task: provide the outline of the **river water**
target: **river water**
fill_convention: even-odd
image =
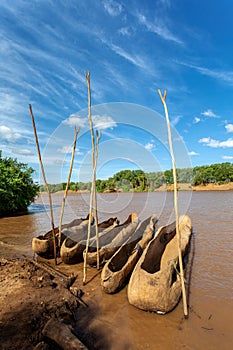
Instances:
[[[192,265],[189,288],[189,320],[183,320],[182,302],[170,313],[164,316],[141,311],[128,304],[126,294],[126,289],[115,295],[108,295],[101,300],[97,300],[102,306],[101,315],[104,327],[114,327],[115,342],[110,349],[148,349],[177,350],[182,349],[189,350],[214,349],[228,350],[232,349],[233,343],[233,234],[232,226],[233,220],[232,210],[233,206],[233,193],[229,191],[219,191],[201,192],[183,191],[178,194],[180,214],[187,213],[191,218],[193,227],[192,248]],[[8,217],[0,219],[0,256],[11,258],[15,257],[32,256],[31,241],[33,237],[44,233],[50,229],[50,223],[48,201],[46,194],[42,194],[30,207],[27,215]],[[158,214],[160,225],[170,222],[174,219],[173,204],[173,192],[156,192],[154,193],[126,193],[98,194],[98,201],[99,221],[103,220],[111,216],[117,216],[122,221],[132,212],[137,212],[141,220],[154,213]],[[70,194],[67,199],[63,222],[67,223],[77,217],[85,217],[88,211],[89,201],[89,194]],[[62,194],[54,194],[53,199],[53,206],[55,225],[58,225],[62,198]],[[99,294],[98,299],[102,298],[103,294]]]

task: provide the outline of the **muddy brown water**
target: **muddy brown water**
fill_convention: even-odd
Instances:
[[[127,287],[115,295],[105,295],[98,286],[92,300],[96,306],[96,313],[93,327],[99,330],[99,337],[108,337],[111,341],[110,349],[153,349],[174,350],[183,349],[188,350],[213,349],[230,350],[233,345],[233,231],[232,227],[233,219],[232,209],[233,205],[233,191],[224,191],[196,192],[179,192],[179,212],[190,215],[193,226],[193,237],[192,241],[193,263],[191,271],[189,298],[189,320],[183,320],[182,302],[170,313],[164,316],[138,310],[129,304],[127,300]],[[28,214],[15,217],[8,217],[0,219],[0,256],[10,258],[15,257],[32,256],[31,241],[33,237],[42,234],[50,229],[49,209],[47,196],[43,194],[29,208]],[[169,192],[158,192],[154,193],[123,193],[103,194],[98,196],[99,219],[103,220],[112,216],[117,216],[122,221],[132,212],[137,212],[141,220],[156,212],[162,225],[174,220],[173,203],[173,194]],[[76,217],[87,216],[89,200],[89,194],[70,194],[68,198],[63,223],[71,221]],[[62,194],[54,194],[53,201],[55,224],[58,225],[61,206]]]

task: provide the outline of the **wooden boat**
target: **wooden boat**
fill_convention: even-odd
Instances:
[[[175,222],[166,226],[162,226],[157,232],[155,236],[148,245],[138,262],[131,276],[128,287],[128,297],[129,303],[143,310],[156,312],[162,314],[169,312],[176,306],[179,301],[181,294],[181,279],[179,273],[179,269],[178,252],[176,232],[176,225]],[[181,248],[183,259],[186,257],[186,264],[187,262],[188,251],[191,234],[191,220],[186,214],[179,217],[179,230],[181,237]],[[184,271],[186,265],[184,263]]]
[[[101,275],[101,283],[103,290],[107,293],[113,293],[117,292],[125,286],[128,281],[131,274],[135,266],[143,251],[146,247],[148,243],[153,237],[155,232],[155,228],[158,221],[157,215],[153,214],[152,216],[141,222],[134,233],[130,237],[125,244],[121,246],[104,266]]]
[[[125,222],[117,227],[113,228],[111,232],[112,239],[109,241],[104,241],[106,242],[101,241],[99,252],[99,263],[103,263],[109,259],[119,248],[123,244],[124,244],[135,231],[138,225],[138,216],[136,213],[132,213]],[[96,246],[90,246],[90,250],[88,247],[87,260],[88,265],[97,265],[97,251]],[[85,250],[82,255],[86,254]]]
[[[51,230],[46,233],[47,234],[37,236],[32,239],[32,246],[33,252],[40,256],[48,259],[53,258],[54,258],[54,242],[52,230]],[[64,224],[62,225],[61,238],[61,242],[63,242],[66,237],[67,230],[71,230],[73,227],[73,229],[77,227],[81,224],[85,224],[84,225],[88,224],[89,217],[89,213],[86,218],[81,218],[75,219],[69,223],[68,224]],[[56,242],[57,254],[59,254],[58,239],[59,227],[54,228],[55,232],[56,238],[55,236]]]
[[[88,226],[86,226],[76,231],[76,237],[72,238],[70,237],[66,237],[62,244],[60,251],[60,255],[63,262],[67,264],[75,264],[81,262],[83,259],[83,252],[86,246],[86,242],[88,230]],[[111,218],[103,222],[98,225],[99,241],[106,239],[111,239],[112,237],[111,231],[114,227],[119,225],[119,220],[115,217],[116,218]],[[95,233],[96,235],[95,227],[92,225],[90,235],[91,238],[89,244],[94,245],[96,240]]]

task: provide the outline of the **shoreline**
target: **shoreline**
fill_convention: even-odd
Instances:
[[[189,183],[178,183],[177,185],[178,191],[233,191],[233,182],[228,182],[230,183],[218,184],[214,183],[210,183],[205,185],[201,185],[193,186]],[[151,193],[156,192],[172,192],[174,189],[174,185],[163,185],[158,188],[151,192]],[[108,193],[106,194],[113,193],[144,193],[149,192],[151,191],[141,191],[143,192],[135,191],[136,192],[131,191],[127,192],[117,191],[107,191],[103,192],[97,192],[100,193]],[[91,193],[86,190],[82,191],[80,190],[76,191],[70,190],[69,189],[68,194],[76,194]],[[53,195],[60,195],[64,193],[64,191],[59,191],[51,193]],[[47,196],[47,192],[40,192],[39,196],[40,195],[42,195],[46,194]]]

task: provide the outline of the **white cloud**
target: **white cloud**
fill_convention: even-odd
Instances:
[[[187,155],[192,156],[196,156],[200,154],[194,151],[191,151],[187,153],[189,154]]]
[[[63,154],[67,154],[72,153],[73,147],[74,146],[64,146],[61,148],[57,149],[58,152]],[[78,155],[83,155],[83,153],[78,150],[80,149],[76,149],[75,153]]]
[[[63,123],[64,124],[71,126],[73,126],[80,127],[80,128],[85,126],[87,122],[87,118],[82,118],[77,114],[73,114],[71,115],[70,116],[70,117],[64,120]]]
[[[154,33],[158,35],[162,38],[168,41],[172,41],[178,44],[183,44],[183,42],[171,32],[169,30],[162,22],[157,19],[157,24],[149,22],[147,18],[143,15],[140,12],[137,16],[138,19],[140,24],[144,25],[148,31]]]
[[[208,110],[201,113],[203,116],[214,118],[218,118],[218,116],[210,109],[208,109]]]
[[[93,121],[94,127],[101,130],[109,128],[112,128],[116,126],[116,122],[114,121],[112,117],[106,115],[100,116],[102,115],[93,115],[92,120],[93,118]]]
[[[20,149],[12,149],[12,153],[15,154],[23,155],[28,156],[34,155],[34,153],[30,150],[26,149],[22,149],[18,148]]]
[[[5,140],[14,142],[16,140],[22,137],[21,133],[15,132],[10,128],[6,126],[2,125],[1,127],[0,125],[0,137]]]
[[[179,116],[174,117],[171,122],[171,123],[173,126],[177,125],[182,117],[183,116],[177,115]]]
[[[197,117],[194,118],[194,123],[199,123],[201,119]]]
[[[148,143],[145,145],[145,149],[149,151],[152,151],[154,148],[154,144],[152,143]]]
[[[222,159],[227,160],[233,160],[233,156],[222,156]]]
[[[207,146],[214,148],[232,148],[233,146],[233,139],[231,138],[228,139],[224,141],[220,141],[212,139],[209,137],[205,138],[203,138],[198,141],[200,143],[202,143],[206,145]]]
[[[233,124],[227,124],[225,127],[227,132],[229,133],[233,132]]]
[[[108,13],[110,15],[115,17],[116,16],[120,15],[123,9],[122,5],[117,2],[118,1],[110,0],[107,0],[103,1],[103,4],[105,9]]]

